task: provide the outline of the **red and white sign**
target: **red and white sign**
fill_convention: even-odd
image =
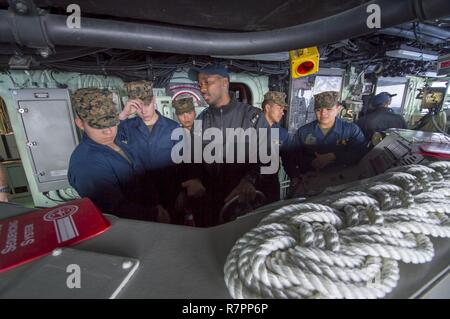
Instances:
[[[72,245],[100,234],[107,230],[112,225],[104,217],[101,212],[89,199],[87,198],[69,202],[49,209],[39,210],[3,220],[0,220],[0,272],[5,271],[49,253],[56,248]]]
[[[450,54],[445,56],[439,57],[437,67],[437,75],[449,75],[450,73]]]

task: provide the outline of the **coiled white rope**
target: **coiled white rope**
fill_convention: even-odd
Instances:
[[[432,242],[427,236],[450,237],[450,162],[436,162],[428,165],[412,165],[394,168],[384,174],[365,180],[358,187],[353,184],[339,193],[309,199],[309,203],[294,203],[283,206],[270,206],[274,211],[261,221],[259,225],[239,239],[229,254],[224,268],[226,284],[232,297],[237,298],[381,298],[393,290],[399,278],[398,261],[415,264],[429,262],[434,254]]]

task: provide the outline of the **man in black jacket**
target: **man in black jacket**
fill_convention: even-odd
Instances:
[[[175,203],[175,209],[179,214],[184,217],[183,223],[192,226],[205,227],[204,220],[205,213],[203,199],[205,189],[201,181],[202,171],[202,164],[193,162],[178,164],[177,175],[181,182],[182,189],[179,193]],[[195,117],[196,115],[194,102],[191,96],[186,98],[180,98],[172,101],[172,106],[174,107],[176,116],[183,130],[183,143],[185,143],[185,150],[191,152],[190,159],[194,159],[194,137],[193,133]]]
[[[209,106],[199,115],[198,120],[202,121],[201,127],[203,134],[209,129],[215,129],[221,132],[223,139],[220,147],[224,152],[220,155],[215,155],[224,159],[212,162],[203,160],[203,175],[202,181],[206,189],[209,207],[211,212],[211,225],[219,224],[219,213],[225,203],[238,196],[240,201],[252,201],[256,195],[255,185],[259,177],[260,171],[260,165],[249,161],[251,143],[259,143],[251,138],[245,139],[246,150],[245,163],[238,163],[237,157],[244,155],[235,151],[232,163],[226,159],[226,154],[232,139],[228,134],[227,129],[234,129],[241,128],[245,131],[250,128],[258,129],[263,128],[268,128],[268,124],[261,110],[239,101],[229,93],[229,73],[224,67],[217,65],[209,65],[203,68],[192,68],[189,75],[191,79],[198,80],[200,90],[203,97]],[[210,144],[217,143],[216,139],[209,141],[203,137],[203,150]],[[238,132],[237,139],[243,138]],[[234,148],[238,143],[232,143]]]
[[[402,116],[393,112],[389,107],[392,97],[397,94],[390,94],[387,92],[383,92],[376,95],[371,99],[369,108],[367,114],[363,116],[358,120],[356,124],[360,127],[364,134],[367,140],[371,141],[370,140],[375,132],[383,131],[389,128],[407,128],[406,123]]]

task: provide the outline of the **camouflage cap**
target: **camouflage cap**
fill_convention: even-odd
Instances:
[[[314,95],[314,107],[315,109],[326,108],[330,108],[338,104],[339,93],[335,91],[327,91]]]
[[[138,99],[143,100],[145,104],[149,104],[152,100],[153,96],[153,90],[152,92],[153,84],[153,83],[149,81],[142,80],[140,81],[129,82],[125,84],[125,86],[130,100],[131,99]]]
[[[172,104],[172,105],[175,109],[176,114],[180,115],[181,114],[196,110],[195,109],[194,103],[192,97],[188,97],[186,98],[181,98],[173,101]]]
[[[82,120],[86,121],[88,125],[94,128],[99,129],[107,128],[115,126],[119,124],[119,115],[116,106],[113,101],[113,93],[106,89],[90,88],[83,88],[75,91],[71,96],[72,105],[75,107],[75,111]]]
[[[286,109],[288,105],[285,101],[286,97],[286,94],[282,92],[274,91],[268,91],[264,96],[264,100],[269,101],[271,101],[281,106],[284,106]]]

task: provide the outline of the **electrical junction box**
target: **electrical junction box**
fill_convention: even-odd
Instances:
[[[291,63],[291,76],[293,79],[305,76],[308,76],[318,72],[319,68],[319,52],[317,47],[310,47],[308,48],[293,50],[289,52]]]
[[[174,114],[172,106],[172,100],[170,96],[156,96],[156,103],[158,111],[164,116],[171,119],[174,119]]]
[[[155,97],[156,101],[157,109],[162,115],[171,119],[174,119],[174,113],[172,109],[172,101],[171,97],[166,94],[166,90],[163,88],[153,88],[153,93]]]
[[[43,192],[65,188],[69,187],[67,175],[69,160],[72,153],[79,141],[74,123],[74,118],[70,100],[68,89],[13,89],[11,92],[24,134],[26,141],[18,141],[18,143],[24,143],[32,166],[32,170],[37,184],[38,191]]]
[[[13,199],[29,195],[29,190],[27,182],[26,177],[21,161],[17,160],[12,160],[14,161],[9,161],[3,162],[4,167],[8,178],[8,183],[10,187],[11,191],[10,198]]]

